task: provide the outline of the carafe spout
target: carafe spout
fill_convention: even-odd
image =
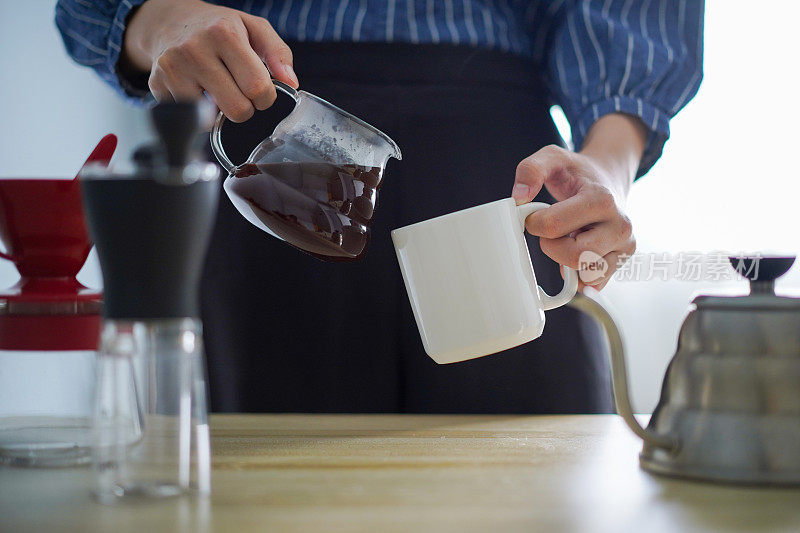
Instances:
[[[402,154],[400,149],[398,145],[390,138],[386,135],[386,139],[389,144],[389,153],[386,159],[387,160],[392,157],[398,160],[402,160]]]

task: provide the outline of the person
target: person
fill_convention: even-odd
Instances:
[[[437,366],[423,351],[389,237],[390,229],[511,195],[520,203],[538,199],[555,205],[526,219],[531,254],[540,284],[551,294],[562,285],[558,264],[578,269],[580,253],[590,251],[608,262],[605,275],[589,281],[601,289],[617,267],[636,247],[624,202],[632,183],[655,164],[669,135],[669,120],[695,95],[702,77],[703,1],[682,0],[264,0],[232,0],[216,5],[196,0],[58,0],[55,19],[71,58],[93,69],[125,97],[140,101],[150,95],[159,101],[211,98],[229,119],[248,125],[224,134],[231,159],[240,162],[271,131],[259,117],[275,115],[277,106],[248,120],[277,101],[271,77],[321,96],[388,133],[402,149],[404,160],[389,162],[380,193],[370,247],[364,260],[351,264],[322,263],[251,227],[223,198],[203,277],[202,297],[212,408],[218,411],[525,413],[588,413],[612,411],[610,381],[601,335],[591,320],[568,307],[550,311],[542,338],[504,353],[453,365]],[[565,148],[549,113],[552,102],[560,105],[570,122],[575,151]]]

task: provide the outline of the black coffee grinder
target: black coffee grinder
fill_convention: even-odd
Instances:
[[[194,103],[173,103],[154,106],[149,113],[158,141],[135,150],[131,172],[118,172],[88,167],[81,175],[83,198],[91,235],[96,245],[103,275],[105,296],[95,412],[95,464],[97,472],[96,496],[103,502],[134,498],[176,496],[192,492],[206,495],[210,489],[210,457],[205,385],[205,375],[198,293],[201,271],[214,220],[219,193],[218,167],[201,159],[195,140],[202,128],[203,109]]]

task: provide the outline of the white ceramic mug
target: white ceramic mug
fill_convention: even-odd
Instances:
[[[494,353],[526,343],[540,336],[545,324],[544,311],[564,305],[574,297],[578,283],[577,273],[570,268],[564,267],[564,287],[556,296],[548,296],[537,284],[524,233],[525,217],[536,211],[548,208],[549,204],[533,203],[517,206],[511,197],[414,224],[392,231],[392,237],[413,311],[426,352],[439,364],[462,361]]]

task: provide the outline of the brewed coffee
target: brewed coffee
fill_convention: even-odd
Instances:
[[[295,102],[294,109],[275,128],[272,134],[255,147],[245,163],[237,166],[228,158],[222,145],[221,130],[225,117],[219,113],[211,134],[211,147],[220,163],[229,174],[224,183],[224,189],[237,210],[254,226],[320,259],[328,261],[357,261],[366,254],[370,233],[369,225],[375,210],[377,193],[388,158],[402,159],[400,150],[391,138],[362,120],[310,93],[299,91],[277,80],[272,80],[277,89],[291,97]]]
[[[266,163],[247,163],[237,168],[229,185],[229,192],[248,203],[257,217],[277,236],[296,247],[318,258],[331,261],[352,261],[360,259],[366,252],[369,239],[369,225],[374,214],[377,191],[381,181],[382,168],[353,165],[336,165],[325,162],[270,162]]]

